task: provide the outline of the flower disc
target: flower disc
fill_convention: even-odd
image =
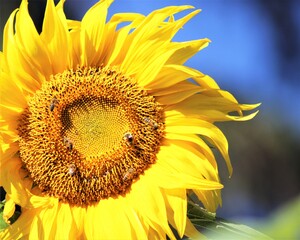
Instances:
[[[156,160],[156,156],[164,133],[164,119],[162,107],[156,102],[154,97],[149,95],[137,86],[132,79],[125,76],[118,70],[107,67],[101,68],[79,68],[75,71],[69,70],[51,77],[50,82],[44,82],[41,88],[30,98],[28,108],[19,121],[20,151],[21,158],[32,179],[45,194],[57,197],[64,202],[79,205],[91,204],[105,198],[112,197],[126,193],[135,179]]]

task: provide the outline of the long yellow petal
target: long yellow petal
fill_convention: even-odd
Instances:
[[[40,234],[41,233],[43,233],[41,237],[42,238],[46,238],[44,239],[50,238],[55,235],[56,229],[57,224],[58,224],[56,220],[57,220],[58,203],[56,204],[55,204],[51,207],[43,208],[38,215],[39,221],[37,224],[41,226]],[[67,223],[63,223],[63,227],[65,224]],[[38,228],[37,231],[39,231]]]
[[[149,54],[154,52],[152,51],[148,52],[145,48],[142,52],[137,50],[141,48],[141,44],[152,38],[153,34],[157,34],[158,30],[166,18],[174,14],[187,9],[194,8],[191,6],[182,6],[178,7],[170,6],[165,8],[154,11],[146,17],[142,23],[133,31],[128,39],[124,50],[128,53],[127,54],[122,64],[122,69],[130,73],[134,72],[133,68],[132,63],[135,59],[141,58],[140,54]],[[161,42],[168,42],[171,36],[167,36],[161,35],[158,40]]]
[[[38,72],[34,70],[30,63],[26,60],[22,52],[18,48],[15,38],[14,33],[14,22],[15,16],[18,10],[15,10],[10,16],[4,28],[3,46],[6,63],[8,69],[10,73],[11,80],[14,81],[17,86],[24,91],[31,94],[40,87],[40,81],[45,78]]]
[[[197,196],[207,210],[211,212],[216,212],[217,207],[220,205],[222,205],[222,202],[220,190],[207,190],[193,189],[193,191]]]
[[[113,16],[109,23],[109,25],[113,25],[115,27],[122,23],[129,22],[131,23],[126,26],[122,27],[121,29],[116,32],[115,41],[114,45],[112,49],[109,57],[107,61],[107,65],[121,65],[122,62],[126,55],[125,47],[127,47],[123,45],[125,44],[130,31],[132,29],[139,25],[143,20],[144,16],[140,14],[118,14]]]
[[[207,47],[210,42],[210,40],[206,38],[198,40],[194,41],[186,42],[181,43],[183,47],[178,49],[167,62],[167,64],[177,64],[181,65],[183,64],[190,58],[202,49],[206,47]]]
[[[178,83],[185,81],[190,78],[205,76],[200,72],[194,69],[192,69],[188,67],[174,64],[165,64],[161,69],[157,76],[156,75],[155,81],[150,82],[146,84],[145,83],[145,87],[151,91],[152,90],[168,88]]]
[[[244,116],[242,111],[255,109],[260,104],[246,105],[240,105],[237,101],[232,95],[225,91],[219,90],[202,90],[201,93],[191,96],[180,102],[175,105],[166,107],[166,110],[169,111],[176,110],[187,116],[193,117],[197,117],[207,121],[213,122],[218,121],[245,121],[253,118],[258,112],[257,111],[248,115]],[[232,114],[235,113],[235,115]]]
[[[3,72],[7,71],[7,69],[6,60],[4,55],[3,52],[0,51],[0,74]]]
[[[84,16],[82,20],[81,27],[81,47],[82,51],[81,56],[81,64],[85,66],[89,66],[93,65],[94,58],[101,56],[104,43],[103,40],[106,32],[104,32],[108,8],[113,1],[111,0],[104,0],[99,2],[92,7],[88,11]]]
[[[81,60],[82,50],[80,46],[80,36],[81,34],[80,29],[73,29],[71,30],[70,31],[70,39],[72,39],[71,43],[72,49],[71,48],[72,53],[70,55],[70,66],[72,66],[74,68],[81,64]]]
[[[182,158],[178,159],[174,157],[174,152],[167,151],[167,149],[162,149],[158,154],[158,159],[154,166],[148,169],[147,173],[152,180],[154,182],[158,185],[163,188],[170,189],[182,188],[191,189],[201,189],[208,190],[221,189],[223,186],[219,182],[207,180],[202,175],[202,170],[201,172],[193,170],[193,174],[192,176],[190,168],[186,168],[185,172],[181,171],[180,166],[186,165]]]
[[[0,232],[0,239],[5,240],[28,238],[29,233],[31,228],[31,225],[36,215],[40,211],[26,210],[26,209],[22,211],[22,213],[15,223],[14,223]]]
[[[206,239],[205,235],[202,234],[198,231],[190,220],[190,219],[187,218],[185,231],[185,235],[192,239],[204,239],[202,240]]]
[[[19,12],[17,13],[15,25],[16,31],[16,43],[19,49],[26,60],[28,62],[34,67],[34,71],[48,79],[53,72],[51,67],[51,64],[48,51],[46,47],[40,37],[30,16],[28,10],[28,4],[27,0],[22,0]]]
[[[162,191],[167,205],[167,207],[171,210],[167,211],[168,215],[168,219],[177,231],[181,239],[183,236],[185,231],[187,215],[186,216],[187,210],[186,189],[170,189]]]
[[[61,203],[60,205],[59,203],[59,207],[56,219],[56,223],[55,239],[73,239],[77,237],[75,232],[74,231],[74,223],[71,212],[71,206],[68,204]]]
[[[15,211],[15,202],[11,199],[9,195],[6,195],[6,199],[3,212],[3,220],[8,223],[10,223],[8,219],[11,218]]]
[[[173,43],[168,46],[164,46],[160,40],[154,40],[152,41],[147,41],[143,43],[140,43],[140,51],[136,50],[136,52],[142,54],[136,54],[130,59],[124,62],[121,66],[121,70],[125,72],[129,75],[134,76],[139,85],[143,86],[143,87],[155,80],[157,75],[158,75],[162,68],[173,53],[177,50],[183,47],[180,43]],[[143,62],[147,62],[147,64],[135,64],[137,63],[141,63]],[[127,61],[132,61],[129,65]]]
[[[198,93],[199,89],[189,89],[191,90],[181,91],[179,90],[178,92],[169,94],[168,95],[160,96],[156,98],[157,102],[158,102],[163,105],[173,105],[179,103],[192,96],[196,93]]]
[[[141,176],[140,175],[140,179],[132,185],[132,188],[130,194],[128,194],[128,201],[135,210],[139,216],[143,216],[141,220],[157,231],[168,235],[172,239],[176,239],[172,232],[168,224],[166,211],[165,206],[165,202],[163,198],[157,185],[153,183],[153,179],[151,177]],[[145,202],[149,203],[145,209],[144,205]]]
[[[63,23],[55,7],[53,0],[48,0],[47,2],[44,19],[43,24],[43,29],[41,34],[41,38],[48,50],[48,54],[50,59],[51,64],[47,67],[52,67],[52,72],[55,74],[63,71],[68,68],[69,52],[69,46],[68,31],[66,23],[67,22]]]
[[[25,181],[27,179],[22,179],[21,175],[20,174],[21,162],[19,158],[15,157],[14,157],[7,161],[3,163],[5,164],[1,164],[1,184],[4,188],[6,192],[15,203],[21,206],[25,206],[27,205],[29,200],[29,196],[25,188],[24,189]],[[13,172],[16,174],[9,174]]]
[[[191,118],[187,122],[184,116],[182,119],[178,118],[174,118],[168,117],[166,120],[166,132],[174,133],[178,133],[199,134],[205,137],[210,141],[218,148],[225,160],[228,168],[229,173],[230,177],[232,173],[232,166],[229,158],[228,149],[228,143],[226,138],[222,132],[214,125],[208,122],[199,119]]]
[[[167,138],[165,139],[186,141],[190,142],[190,144],[200,151],[210,163],[213,167],[213,168],[217,169],[217,164],[214,156],[211,150],[207,144],[198,136],[193,134],[181,134],[171,133],[167,133],[165,137]]]
[[[178,92],[183,92],[193,90],[198,90],[199,92],[199,86],[197,86],[189,82],[185,81],[184,82],[180,82],[175,84],[171,86],[166,88],[154,89],[150,89],[149,88],[148,93],[156,97],[164,96],[165,95],[174,94]]]
[[[14,120],[19,118],[21,111],[21,109],[12,108],[8,108],[1,106],[0,107],[0,111],[3,111],[2,115],[0,117],[1,122],[0,123],[0,128],[1,136],[3,139],[8,141],[5,143],[9,144],[17,141],[19,137],[18,134],[17,128],[18,124],[19,123]]]
[[[0,92],[1,100],[0,105],[11,108],[16,108],[20,110],[16,110],[19,112],[24,111],[19,109],[24,109],[27,105],[27,102],[22,92],[17,86],[16,84],[10,77],[6,72],[1,72],[0,75],[0,83],[1,87]],[[3,111],[2,109],[1,114],[2,116]]]
[[[166,49],[165,46],[170,40],[173,34],[171,30],[170,32],[171,34],[159,34],[159,32],[165,30],[162,24],[167,17],[181,11],[191,8],[191,6],[182,6],[178,7],[168,7],[153,12],[145,18],[143,22],[134,30],[126,40],[128,48],[127,53],[122,63],[121,68],[122,70],[130,75],[139,73],[136,77],[138,82],[143,86],[153,78],[159,70],[162,64],[169,59],[169,57],[177,50],[174,48],[170,49]],[[140,63],[144,59],[148,59],[148,66],[144,66],[139,64],[132,64],[135,63]],[[137,67],[141,67],[144,68],[137,72]],[[167,51],[161,51],[164,47]],[[150,76],[146,73],[152,72]],[[151,61],[151,59],[156,59],[156,61]],[[160,67],[157,69],[155,65]]]
[[[78,206],[73,206],[71,210],[72,215],[75,226],[75,232],[80,233],[77,237],[78,238],[83,238],[83,232],[85,221],[84,223],[87,208]]]
[[[122,209],[124,210],[128,221],[130,222],[131,228],[135,229],[135,232],[131,234],[137,239],[146,239],[147,237],[147,231],[148,227],[143,224],[140,218],[135,210],[131,207],[128,206],[130,205],[125,197],[123,200],[123,205]]]
[[[170,140],[165,142],[168,146],[164,150],[162,145],[163,152],[168,150],[173,153],[176,152],[176,156],[164,160],[165,164],[168,164],[172,170],[172,168],[176,169],[182,173],[193,176],[193,177],[201,179],[205,179],[213,181],[219,181],[218,177],[218,173],[217,169],[213,167],[203,154],[198,149],[194,148],[191,144],[181,140]]]
[[[86,219],[84,223],[85,232],[88,239],[131,239],[135,238],[135,234],[131,230],[134,226],[130,224],[137,223],[136,227],[140,236],[136,236],[137,239],[140,238],[144,239],[146,237],[146,233],[142,230],[143,228],[139,222],[131,218],[133,212],[129,210],[132,209],[132,206],[128,205],[124,199],[121,196],[115,199],[110,199],[101,201],[94,206],[88,206],[87,211]],[[94,225],[96,221],[99,227],[95,228]],[[133,216],[136,218],[138,216]]]

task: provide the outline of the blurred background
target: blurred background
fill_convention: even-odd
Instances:
[[[110,15],[117,12],[136,12],[147,14],[155,9],[170,5],[192,5],[203,11],[190,21],[176,36],[174,40],[179,41],[189,40],[207,37],[212,41],[210,45],[188,61],[186,65],[193,67],[211,76],[217,81],[221,88],[229,91],[234,94],[240,103],[254,103],[261,102],[260,112],[256,118],[248,122],[231,122],[218,124],[228,138],[232,162],[234,170],[233,176],[229,179],[225,164],[218,154],[221,178],[225,186],[223,193],[223,207],[218,210],[217,215],[229,219],[241,221],[247,224],[256,223],[261,219],[271,218],[276,211],[298,197],[300,193],[300,48],[300,0],[294,0],[156,0],[115,0],[110,9]],[[81,19],[87,9],[97,2],[96,0],[66,0],[65,9],[67,17],[71,19]],[[46,0],[29,0],[29,10],[40,32],[43,16]],[[19,6],[20,1],[14,0],[0,0],[1,26],[0,32],[3,33],[3,27],[10,13]]]

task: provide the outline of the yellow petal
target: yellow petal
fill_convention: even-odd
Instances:
[[[1,138],[1,143],[4,144],[9,144],[10,152],[16,152],[19,150],[19,146],[16,144],[15,144],[19,139],[19,138],[18,134],[17,129],[11,129],[9,125],[8,127],[7,125],[5,126],[1,126],[0,128]],[[3,147],[2,149],[4,153],[6,151]]]
[[[39,196],[31,194],[30,197],[29,202],[28,202],[26,207],[29,208],[37,208],[46,207],[50,207],[50,208],[58,204],[59,199],[55,198],[56,197],[44,196]]]
[[[165,202],[158,186],[154,183],[152,178],[148,176],[148,177],[141,175],[139,181],[135,182],[132,186],[130,194],[128,194],[127,200],[135,210],[139,216],[142,216],[141,221],[148,225],[157,231],[168,235],[171,239],[175,239],[175,238],[168,224],[167,215],[165,207]],[[145,207],[144,203],[150,203]]]
[[[17,131],[18,121],[16,121],[21,115],[21,114],[24,110],[24,109],[16,107],[5,107],[0,105],[0,109],[1,113],[0,119],[2,119],[3,120],[5,124],[9,124],[8,129],[8,130],[12,132],[12,134],[17,134]]]
[[[73,231],[74,229],[74,223],[73,221],[70,206],[71,205],[62,203],[58,205],[60,206],[59,207],[56,220],[56,224],[55,239],[74,239],[77,237],[75,232]]]
[[[175,140],[188,141],[190,145],[194,146],[194,148],[199,150],[205,157],[210,163],[213,167],[213,168],[217,170],[217,165],[216,160],[210,148],[209,147],[199,136],[191,134],[181,134],[171,133],[167,133],[165,137],[167,139],[171,140]]]
[[[124,47],[124,42],[128,35],[130,30],[137,26],[144,18],[144,16],[140,14],[134,13],[120,13],[112,16],[112,17],[106,25],[104,31],[105,31],[102,46],[103,46],[102,50],[102,54],[98,54],[98,57],[94,59],[94,64],[98,66],[102,64],[107,65],[120,65],[123,60],[122,60],[126,54]],[[117,30],[118,26],[123,23],[127,25],[129,21],[130,23],[128,27],[123,27],[119,30]]]
[[[48,49],[48,54],[51,62],[48,67],[52,66],[52,73],[58,73],[64,71],[68,67],[69,51],[69,46],[68,31],[66,22],[63,22],[55,8],[53,0],[48,0],[47,2],[43,24],[43,29],[41,34],[41,38],[45,45]]]
[[[181,65],[185,63],[185,62],[199,51],[204,48],[207,47],[210,41],[209,39],[205,38],[203,39],[187,42],[182,42],[182,47],[177,50],[167,62],[167,64],[177,64]]]
[[[1,87],[0,92],[1,100],[0,105],[7,107],[11,107],[16,108],[23,109],[27,106],[27,102],[22,92],[17,86],[15,82],[11,79],[9,75],[4,72],[0,72],[0,83]],[[18,112],[22,112],[19,109]],[[3,112],[2,110],[1,113]]]
[[[39,225],[41,228],[40,233],[42,233],[42,237],[38,239],[44,238],[47,239],[47,238],[51,238],[51,236],[54,236],[56,231],[56,226],[60,223],[57,223],[57,221],[61,221],[57,218],[58,204],[54,204],[53,207],[49,207],[43,208],[39,214],[39,222],[36,224]],[[63,223],[63,225],[64,227],[66,223]]]
[[[111,50],[110,56],[107,61],[107,65],[120,65],[123,61],[126,55],[125,46],[124,45],[127,39],[127,37],[131,29],[135,28],[138,24],[139,25],[144,18],[144,16],[140,14],[117,14],[112,17],[108,25],[112,25],[115,29],[119,24],[127,22],[131,22],[130,24],[122,28],[116,32],[115,41],[114,45]]]
[[[130,205],[127,200],[128,199],[122,197],[123,207],[121,207],[125,212],[127,219],[128,222],[129,220],[132,229],[135,229],[134,233],[131,234],[137,239],[146,239],[147,237],[147,226],[143,225],[142,220],[141,222],[140,218],[135,210],[131,207],[128,206]]]
[[[167,88],[181,82],[185,81],[190,78],[193,78],[198,76],[202,76],[204,75],[200,72],[194,69],[184,66],[172,64],[165,64],[161,69],[154,81],[145,84],[145,87],[151,91],[151,90]]]
[[[153,35],[157,34],[158,30],[161,26],[165,19],[169,16],[184,10],[189,9],[194,7],[190,6],[181,6],[177,7],[171,6],[154,11],[146,17],[142,23],[132,32],[126,42],[127,48],[124,49],[127,53],[125,58],[122,64],[122,69],[123,69],[130,74],[136,71],[132,68],[135,68],[132,63],[134,59],[143,58],[139,55],[143,54],[147,54],[153,53],[154,48],[149,52],[144,49],[141,51],[137,51],[145,46],[141,47],[142,43],[144,43],[151,39]],[[158,40],[162,43],[169,41],[171,36],[165,35],[167,36],[161,35]],[[151,44],[149,45],[151,49]]]
[[[235,98],[229,93],[225,91],[219,90],[204,90],[199,94],[193,95],[180,102],[175,105],[166,107],[166,110],[169,111],[175,110],[187,116],[196,117],[210,122],[221,121],[245,121],[253,118],[258,112],[258,111],[248,115],[244,116],[242,111],[247,110],[251,110],[259,106],[259,104],[247,105],[243,105],[239,104]]]
[[[72,211],[71,211],[73,218],[74,223],[75,225],[74,227],[76,228],[75,232],[79,233],[83,233],[83,231],[85,223],[84,223],[86,212],[86,208],[82,207],[74,206],[72,206]],[[76,236],[79,238],[81,238],[81,236]]]
[[[14,143],[7,144],[5,141],[5,137],[2,136],[4,135],[3,133],[0,139],[1,147],[1,156],[0,166],[2,169],[2,165],[3,165],[8,161],[19,151],[19,147],[17,143],[14,142]],[[1,178],[1,173],[0,175],[0,180]],[[1,184],[1,180],[0,182]]]
[[[205,179],[213,181],[219,181],[218,176],[218,172],[216,168],[214,168],[201,152],[191,144],[184,141],[178,140],[169,140],[171,141],[166,140],[167,147],[162,146],[162,153],[168,150],[172,153],[176,152],[176,156],[171,157],[164,159],[164,164],[168,164],[170,167],[170,169],[174,169],[183,174],[185,174],[201,179]]]
[[[3,72],[7,71],[7,67],[5,58],[3,52],[0,51],[0,74]]]
[[[154,228],[150,227],[148,233],[147,239],[151,239],[156,240],[166,239],[166,234],[162,231],[157,231],[157,229],[152,229]]]
[[[81,64],[85,66],[89,66],[93,65],[94,58],[98,55],[98,57],[101,56],[104,43],[103,40],[105,36],[105,32],[104,32],[108,8],[113,1],[111,0],[104,0],[99,2],[89,9],[82,19],[81,30],[81,41],[82,45],[81,46],[82,51],[81,60]]]
[[[230,177],[232,173],[232,166],[229,158],[228,151],[228,143],[226,138],[224,135],[217,127],[210,123],[199,119],[191,118],[187,121],[185,117],[181,118],[183,119],[178,118],[167,117],[166,120],[166,132],[175,133],[199,134],[202,136],[206,137],[206,139],[210,141],[218,148],[225,160],[228,168],[229,173]]]
[[[170,210],[167,211],[168,215],[168,219],[170,223],[174,226],[178,233],[181,239],[183,236],[185,231],[187,214],[187,209],[186,190],[184,189],[169,189],[164,191],[164,197],[167,204],[167,206]]]
[[[73,68],[77,67],[80,64],[81,60],[81,55],[82,50],[80,47],[80,30],[76,29],[70,31],[70,39],[72,39],[72,45],[71,43],[72,49],[71,48],[72,53],[70,55],[70,66],[73,66]]]
[[[157,102],[158,102],[163,105],[171,105],[176,104],[183,101],[188,98],[192,96],[200,90],[198,89],[190,89],[190,90],[183,91],[185,90],[180,91],[180,89],[178,92],[169,94],[168,95],[160,96],[156,98]]]
[[[8,219],[12,217],[15,211],[15,202],[10,198],[8,194],[6,196],[6,201],[4,207],[3,214],[3,218],[6,223],[10,224],[10,223]]]
[[[120,196],[115,199],[111,198],[100,201],[99,203],[93,206],[88,206],[87,211],[86,219],[84,222],[84,226],[87,239],[135,239],[133,238],[139,239],[139,238],[143,239],[147,236],[136,214],[134,216],[132,208],[125,200],[122,196]],[[135,233],[130,230],[136,227],[136,231]],[[95,228],[95,223],[96,221],[99,227]],[[136,233],[140,236],[135,236]]]
[[[27,210],[23,210],[22,213],[16,222],[15,222],[11,225],[0,232],[0,239],[5,240],[28,238],[28,237],[31,227],[32,222],[38,212],[39,211]]]
[[[196,90],[200,91],[199,86],[196,86],[196,85],[186,81],[182,82],[180,82],[166,88],[154,89],[149,89],[148,92],[150,94],[153,96],[157,97],[172,94],[174,94],[178,92],[183,92],[192,90]]]
[[[35,72],[37,72],[40,77],[39,79],[43,81],[42,76],[44,76],[47,80],[53,72],[51,67],[51,63],[49,58],[48,51],[46,47],[41,39],[29,14],[28,9],[28,4],[27,0],[22,0],[20,7],[20,11],[17,13],[15,26],[16,30],[16,34],[15,36],[16,40],[16,44],[19,50],[22,54],[28,63],[33,67]]]
[[[30,230],[28,238],[29,240],[42,239],[44,238],[44,233],[43,224],[41,222],[40,213],[41,209],[37,209],[36,212],[35,216],[30,220],[32,221],[31,224]],[[48,227],[50,227],[49,225]],[[55,218],[55,215],[54,216]]]
[[[193,189],[193,191],[197,196],[207,210],[211,212],[216,212],[217,207],[220,205],[222,205],[222,202],[220,190],[212,190],[214,191],[207,190]]]
[[[136,49],[136,54],[130,60],[124,61],[120,68],[129,75],[133,75],[136,80],[138,84],[144,87],[156,79],[156,77],[166,63],[166,62],[174,52],[180,48],[182,48],[181,44],[173,43],[166,47],[162,44],[161,40],[154,40],[150,42],[140,43],[140,49]],[[129,65],[127,61],[131,61]],[[139,62],[141,64],[135,64]]]
[[[206,239],[205,235],[201,234],[195,227],[191,221],[187,218],[185,231],[185,235],[192,239]]]
[[[178,29],[176,31],[176,27],[177,22],[167,24],[162,24],[167,17],[178,12],[191,8],[191,6],[186,6],[174,7],[170,6],[153,12],[148,16],[144,20],[130,35],[127,39],[126,44],[128,47],[127,53],[122,63],[121,68],[122,70],[130,75],[134,74],[138,82],[143,86],[152,81],[162,66],[178,48],[178,44],[168,44],[171,38]],[[133,63],[140,63],[142,62],[148,62],[148,65],[136,64]],[[167,26],[174,26],[174,29],[170,28]],[[140,68],[140,72],[136,70]]]
[[[206,75],[201,75],[203,76],[199,76],[193,77],[193,80],[198,83],[201,87],[209,89],[219,89],[219,86],[218,85],[210,76]]]
[[[10,16],[4,28],[3,46],[7,67],[10,73],[10,80],[15,82],[15,83],[20,89],[25,90],[30,93],[34,93],[36,89],[40,88],[40,82],[43,78],[38,71],[35,71],[34,67],[31,66],[31,62],[26,60],[22,53],[18,48],[15,38],[14,33],[14,20],[17,10],[15,10]]]
[[[196,163],[188,167],[187,165],[191,162],[186,163],[185,160],[188,161],[187,157],[178,158],[174,157],[174,148],[172,153],[170,149],[161,147],[161,149],[158,155],[158,159],[154,166],[148,169],[147,172],[150,178],[153,178],[152,182],[163,188],[170,189],[182,188],[191,189],[201,189],[208,190],[221,189],[223,186],[219,182],[213,181],[208,180],[203,178],[202,173],[203,171],[205,175],[205,170],[198,171],[193,169],[193,168]],[[185,171],[180,170],[183,165]]]
[[[24,183],[22,178],[19,173],[19,171],[21,167],[21,162],[19,158],[15,157],[14,157],[7,161],[2,164],[1,162],[1,184],[4,188],[6,192],[15,203],[21,206],[26,206],[29,200],[29,196],[24,187]],[[16,174],[9,174],[13,172]]]

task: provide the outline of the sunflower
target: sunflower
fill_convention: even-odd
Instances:
[[[208,210],[213,212],[221,204],[220,185],[217,164],[211,146],[219,149],[227,164],[230,175],[232,170],[228,154],[228,146],[225,136],[213,123],[219,121],[238,121],[251,119],[256,113],[244,116],[242,111],[253,110],[257,105],[240,105],[230,93],[220,89],[212,78],[196,70],[183,65],[189,58],[208,45],[208,38],[184,42],[175,42],[171,39],[183,25],[200,11],[195,10],[176,20],[174,14],[194,8],[190,6],[171,6],[154,11],[147,16],[135,13],[119,13],[106,20],[111,0],[102,0],[88,10],[81,22],[66,19],[63,9],[64,0],[55,6],[53,0],[47,0],[42,32],[38,33],[28,12],[27,0],[23,0],[19,8],[11,14],[5,26],[3,49],[1,53],[1,126],[1,184],[6,192],[6,202],[4,210],[4,217],[8,223],[17,206],[21,207],[21,217],[0,233],[1,239],[29,238],[34,239],[52,238],[61,239],[154,239],[175,238],[172,228],[180,235],[195,236],[196,231],[187,216],[187,193],[193,191]]]

